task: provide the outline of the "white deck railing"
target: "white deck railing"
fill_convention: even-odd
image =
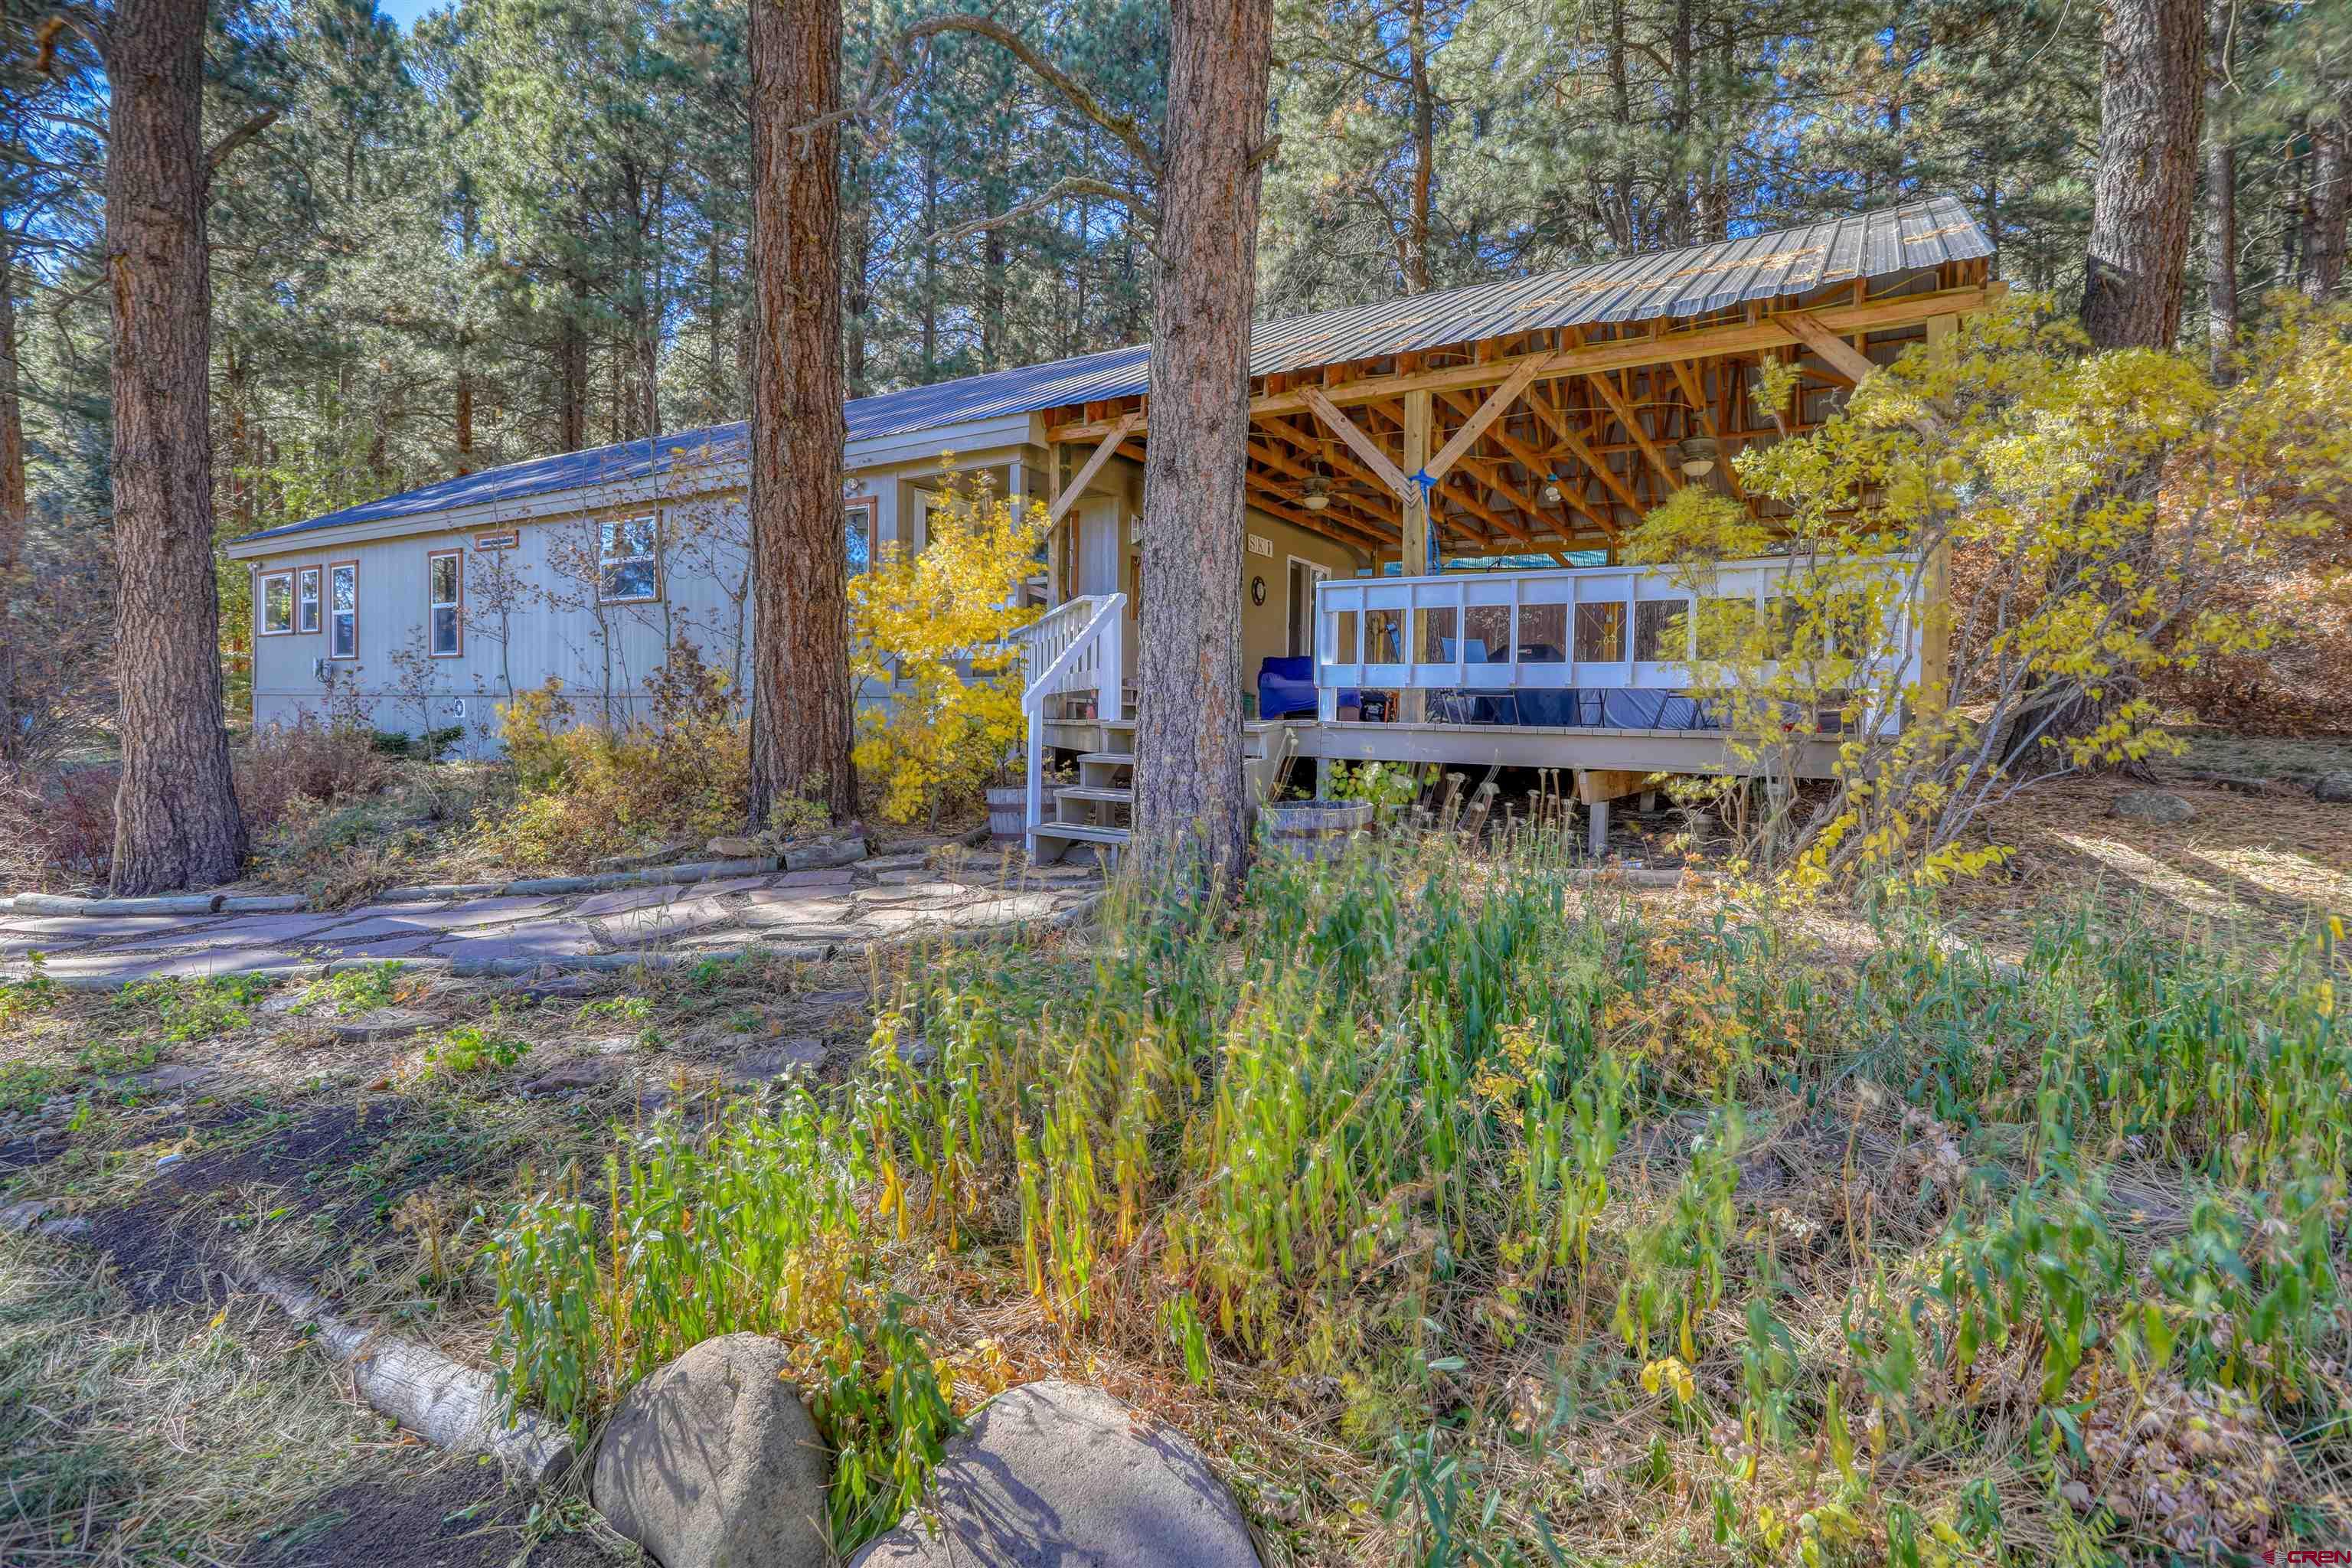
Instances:
[[[1622,690],[1675,693],[1691,688],[1696,617],[1690,614],[1696,598],[1748,600],[1762,616],[1795,564],[1786,559],[1766,558],[1692,567],[1606,567],[1519,570],[1327,581],[1317,585],[1316,670],[1319,719],[1334,722],[1342,689],[1412,689],[1471,693]],[[1909,588],[1918,581],[1917,563],[1908,557],[1843,563],[1899,574],[1905,587],[1865,663],[1881,673],[1900,664],[1901,688],[1916,686],[1919,666],[1919,617],[1911,610]],[[1868,728],[1892,727],[1896,714],[1870,715]]]
[[[1024,649],[1024,711],[1026,727],[1025,836],[1028,851],[1034,855],[1036,828],[1043,823],[1044,731],[1047,701],[1055,695],[1093,692],[1097,719],[1116,721],[1124,717],[1125,651],[1124,619],[1126,595],[1116,594],[1076,597],[1052,610],[1014,636]]]

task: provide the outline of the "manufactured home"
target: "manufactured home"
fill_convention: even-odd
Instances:
[[[1616,544],[1646,511],[1685,485],[1711,486],[1769,521],[1728,460],[1746,446],[1816,426],[1858,378],[1998,297],[1990,243],[1958,202],[1942,198],[1720,243],[1261,324],[1253,333],[1241,659],[1261,709],[1254,740],[1308,758],[1537,765],[1571,771],[1595,807],[1652,772],[1701,772],[1726,765],[1723,736],[1685,699],[1686,650],[1665,644],[1691,592],[1673,572],[1619,565]],[[669,646],[690,637],[709,660],[740,670],[751,623],[742,426],[731,425],[526,462],[441,482],[236,541],[229,552],[253,573],[256,723],[320,708],[336,687],[385,729],[462,726],[483,745],[506,692],[555,679],[583,714],[622,719]],[[888,542],[920,551],[946,465],[1048,505],[1055,523],[1028,591],[1044,613],[1025,633],[1033,847],[1122,841],[1129,800],[1136,605],[1152,586],[1140,574],[1141,458],[1150,438],[1147,345],[851,401],[842,519],[855,571]],[[1779,565],[1769,558],[1718,571],[1714,593],[1770,597]],[[1759,413],[1752,392],[1766,360],[1793,363],[1801,377],[1787,407]],[[1932,661],[1920,618],[1906,635],[1912,677]],[[1078,763],[1076,784],[1047,782],[1055,753]]]

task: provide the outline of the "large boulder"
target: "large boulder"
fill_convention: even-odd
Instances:
[[[2352,803],[2352,770],[2327,773],[2321,776],[2313,785],[2313,795],[2321,802],[2340,804]]]
[[[704,1342],[647,1377],[625,1396],[599,1444],[593,1476],[593,1501],[616,1531],[643,1547],[667,1568],[825,1568],[829,1458],[793,1386],[783,1381],[786,1355],[776,1341],[742,1331]]]
[[[940,1525],[933,1534],[917,1510],[850,1559],[853,1568],[1260,1568],[1247,1527],[1233,1499],[1192,1444],[1095,1388],[1048,1380],[1011,1390],[984,1405],[965,1434],[950,1443],[928,1506]]]
[[[2194,805],[2180,795],[2159,790],[2140,789],[2120,792],[2111,802],[2106,815],[2116,818],[2163,825],[2179,825],[2192,820],[2199,815]]]

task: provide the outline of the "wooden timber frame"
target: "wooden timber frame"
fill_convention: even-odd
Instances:
[[[1254,377],[1245,487],[1251,507],[1417,575],[1462,558],[1546,556],[1565,564],[1568,551],[1614,552],[1639,519],[1689,482],[1715,487],[1768,525],[1780,508],[1744,492],[1729,459],[1748,447],[1818,428],[1860,376],[1998,299],[2002,290],[1983,259],[1946,262],[1906,279],[1900,290],[1872,295],[1865,278],[1799,297],[1755,301],[1704,316],[1545,329]],[[1139,461],[1150,435],[1148,395],[1045,410],[1050,472],[1059,477],[1065,443],[1085,453],[1076,479],[1055,497],[1057,526],[1093,475],[1114,456]],[[1766,361],[1794,364],[1798,387],[1780,409],[1759,410],[1752,390]],[[1685,478],[1675,448],[1692,437],[1713,438],[1719,460],[1704,479]],[[1304,504],[1311,489],[1328,498],[1319,511]]]
[[[1620,543],[1650,510],[1692,483],[1711,487],[1768,526],[1786,510],[1745,490],[1731,460],[1746,448],[1820,428],[1856,384],[1916,342],[1938,339],[2003,295],[1988,259],[1959,259],[1877,280],[1866,278],[1697,316],[1546,328],[1255,375],[1246,452],[1246,502],[1252,509],[1351,547],[1378,573],[1393,563],[1406,579],[1442,574],[1449,562],[1502,558],[1568,567],[1572,552],[1618,565]],[[1647,792],[1657,774],[1720,773],[1728,765],[1721,735],[1706,732],[1475,726],[1430,722],[1425,690],[1401,689],[1392,722],[1284,721],[1286,752],[1317,763],[1319,787],[1334,762],[1371,760],[1559,768],[1572,773],[1596,857],[1605,852],[1612,801]],[[1088,484],[1114,457],[1140,464],[1150,434],[1148,394],[1043,410],[1054,528],[1061,528]],[[1941,670],[1946,643],[1945,562],[1928,562],[1923,668]],[[1769,362],[1794,366],[1795,388],[1779,408],[1759,409],[1754,391]],[[1826,740],[1810,745],[1797,765],[1801,776],[1829,776],[1836,745]],[[1714,442],[1712,468],[1688,475],[1680,445],[1696,437]],[[1048,540],[1055,600],[1064,597],[1059,538]],[[1929,675],[1920,700],[1941,700],[1941,677]],[[1100,733],[1077,748],[1100,750]]]

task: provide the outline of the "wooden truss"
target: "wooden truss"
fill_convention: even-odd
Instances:
[[[1253,385],[1246,484],[1249,506],[1381,561],[1402,559],[1410,573],[1448,556],[1537,555],[1565,561],[1567,551],[1609,551],[1645,513],[1690,483],[1711,487],[1769,522],[1772,506],[1745,492],[1731,460],[1744,447],[1817,427],[1848,389],[1906,347],[2000,297],[1984,261],[1952,262],[1912,290],[1867,299],[1857,283],[1810,299],[1750,304],[1701,319],[1539,331],[1258,376]],[[1150,428],[1143,396],[1047,411],[1048,442],[1079,444],[1089,455],[1054,502],[1056,524],[1113,455],[1139,459]],[[1793,363],[1801,373],[1797,393],[1775,410],[1756,405],[1756,373],[1766,360]],[[1696,437],[1714,445],[1684,448]]]

